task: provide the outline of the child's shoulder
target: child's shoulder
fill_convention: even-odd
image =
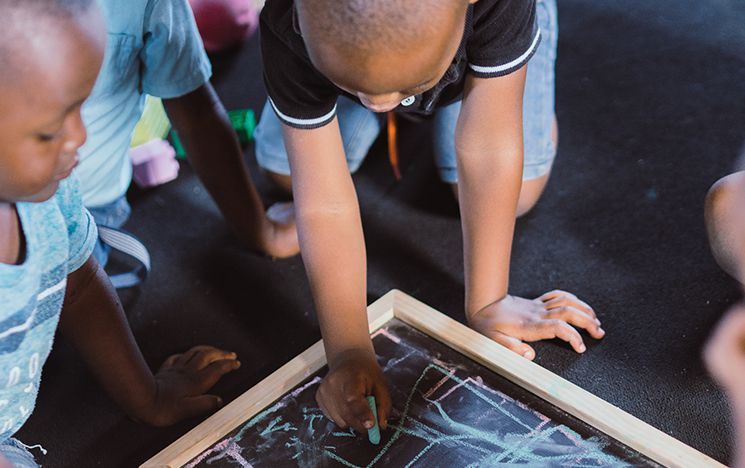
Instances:
[[[97,237],[95,222],[84,207],[77,178],[73,175],[61,182],[54,196],[48,200],[40,203],[17,203],[19,216],[23,229],[27,252],[27,259],[31,267],[36,262],[40,262],[41,270],[62,269],[66,274],[79,268],[91,254]]]

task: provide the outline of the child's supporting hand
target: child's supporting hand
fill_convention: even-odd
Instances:
[[[511,350],[531,360],[535,357],[534,349],[522,341],[534,341],[557,338],[561,339],[571,344],[575,351],[582,353],[586,348],[580,335],[574,327],[587,330],[593,338],[599,339],[606,335],[593,309],[574,295],[564,291],[556,290],[547,293],[533,300],[508,295],[501,300],[493,303],[473,314],[467,316],[469,326]]]
[[[733,411],[733,417],[736,429],[734,467],[745,467],[745,305],[741,304],[732,308],[730,312],[722,319],[705,347],[704,358],[709,371],[723,388],[730,400],[730,405]]]
[[[161,366],[155,377],[157,391],[151,404],[137,412],[137,419],[155,426],[167,426],[188,418],[211,412],[222,406],[222,398],[205,393],[224,375],[239,368],[240,364],[235,353],[221,350],[210,346],[196,346],[183,353],[170,356]]]
[[[358,432],[362,434],[374,426],[374,418],[365,396],[374,396],[376,401],[379,425],[384,430],[387,426],[387,418],[390,413],[391,401],[387,385],[382,372],[373,354],[365,351],[347,353],[335,362],[321,384],[316,394],[316,399],[324,414],[342,428],[352,427]]]
[[[704,351],[704,358],[709,371],[733,399],[738,399],[734,406],[745,409],[745,305],[738,305],[733,308],[717,326]]]

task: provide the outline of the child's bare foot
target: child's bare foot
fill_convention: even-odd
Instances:
[[[296,255],[300,250],[295,219],[294,203],[288,202],[283,202],[281,203],[276,203],[269,208],[266,213],[267,222],[262,233],[263,249],[268,255],[278,258],[284,258]]]
[[[556,290],[531,300],[513,296],[509,296],[482,309],[474,314],[467,316],[469,326],[511,350],[531,360],[536,356],[532,347],[523,342],[559,338],[571,344],[575,351],[582,353],[586,348],[580,335],[574,327],[585,329],[596,340],[606,335],[592,308],[572,294],[564,291]]]
[[[173,355],[167,358],[155,376],[157,390],[149,406],[138,411],[135,418],[155,426],[167,426],[188,418],[211,412],[222,406],[222,399],[215,395],[205,394],[224,375],[239,368],[240,364],[235,353],[221,350],[210,346],[196,346],[182,354]]]

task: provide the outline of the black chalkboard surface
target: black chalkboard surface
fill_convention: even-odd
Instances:
[[[365,436],[341,430],[323,416],[315,401],[315,391],[327,369],[324,368],[185,465],[189,467],[371,467],[485,467],[514,465],[543,466],[658,466],[653,462],[585,423],[571,416],[464,356],[398,320],[394,319],[372,335],[378,359],[390,384],[394,406],[388,429],[382,432],[380,445],[372,445]]]

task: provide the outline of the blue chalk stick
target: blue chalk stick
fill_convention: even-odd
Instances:
[[[374,396],[368,396],[366,398],[373,415],[374,419],[374,426],[368,430],[368,438],[371,443],[375,445],[379,445],[381,437],[379,429],[377,412],[375,399]]]

